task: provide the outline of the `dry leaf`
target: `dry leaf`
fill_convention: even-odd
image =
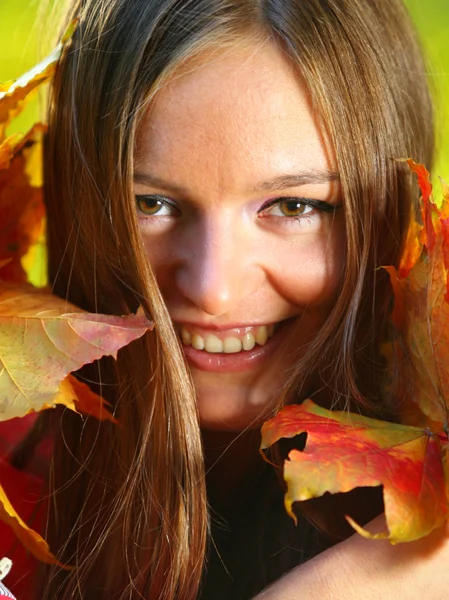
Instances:
[[[419,221],[413,218],[410,229],[415,237],[409,236],[398,271],[393,266],[385,267],[389,274],[394,292],[394,302],[393,319],[399,334],[399,339],[402,346],[401,379],[408,384],[408,394],[424,414],[434,422],[446,423],[448,410],[449,388],[449,325],[448,282],[449,252],[449,221],[446,216],[449,212],[449,201],[447,197],[443,200],[442,208],[438,208],[431,198],[432,187],[429,180],[429,174],[425,167],[408,160],[409,167],[417,174],[422,194],[422,201]]]
[[[48,564],[56,564],[64,568],[67,568],[56,560],[54,556],[50,551],[49,546],[41,536],[29,528],[16,512],[9,501],[1,485],[0,486],[0,520],[10,526],[14,531],[19,541],[39,560]]]
[[[330,411],[316,405],[309,399],[301,405],[287,406],[263,425],[261,449],[266,449],[283,437],[290,438],[307,431],[307,440],[304,451],[292,450],[284,464],[284,477],[287,484],[285,503],[288,513],[295,518],[292,508],[294,502],[321,496],[325,493],[346,492],[360,486],[383,486],[385,513],[388,531],[372,537],[387,538],[393,543],[412,541],[425,536],[435,529],[443,525],[448,516],[447,481],[441,451],[448,452],[447,435],[433,435],[429,430],[375,420],[346,412]],[[348,519],[365,537],[371,535]]]
[[[143,315],[132,315],[125,317],[87,314],[57,298],[26,285],[19,288],[16,284],[26,282],[27,278],[23,265],[24,260],[28,259],[43,231],[44,208],[42,198],[41,137],[46,128],[39,123],[25,136],[18,134],[5,139],[7,128],[13,117],[20,113],[30,94],[53,75],[64,47],[73,33],[77,22],[72,22],[58,47],[41,63],[16,81],[0,85],[0,421],[62,404],[73,410],[104,420],[116,421],[106,408],[107,403],[69,373],[105,355],[116,356],[117,350],[142,335],[153,326]],[[30,529],[14,510],[0,485],[0,520],[11,526],[20,541],[37,559],[50,563],[57,562],[42,537]]]
[[[45,127],[38,124],[25,136],[15,140],[11,147],[11,152],[14,156],[10,161],[9,167],[0,171],[0,263],[8,259],[9,263],[0,270],[0,280],[19,283],[27,281],[27,276],[22,264],[22,260],[32,246],[37,242],[43,231],[44,208],[41,189],[30,184],[32,179],[38,180],[41,168],[40,158],[41,137]],[[33,161],[34,172],[29,171],[31,157]]]
[[[81,382],[72,375],[68,375],[60,385],[59,392],[54,401],[55,404],[61,404],[66,406],[72,410],[80,413],[84,415],[92,416],[101,421],[108,420],[117,424],[117,420],[112,415],[106,408],[109,404],[102,398],[96,394],[85,384]]]
[[[68,374],[105,355],[116,356],[117,351],[152,328],[152,324],[141,314],[122,317],[84,313],[75,307],[58,298],[30,288],[26,290],[3,284],[0,288],[0,420],[5,420],[49,407],[64,398],[64,391],[60,386]]]
[[[0,143],[4,141],[6,130],[12,119],[22,111],[26,100],[34,90],[50,79],[55,72],[59,60],[65,45],[70,39],[76,27],[76,21],[73,21],[69,26],[60,43],[46,58],[17,80],[6,83],[0,84]]]
[[[16,151],[17,146],[21,143],[23,137],[20,133],[16,133],[9,137],[0,144],[0,170],[9,168],[12,159]]]

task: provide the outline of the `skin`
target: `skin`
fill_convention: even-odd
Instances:
[[[449,556],[449,529],[447,525],[420,540],[404,544],[393,546],[387,541],[371,541],[356,535],[322,553],[310,561],[294,569],[252,600],[315,600],[319,598],[338,600],[358,600],[362,598],[372,600],[419,600],[423,598],[434,600],[446,599],[449,582],[447,563]],[[386,527],[381,516],[370,524],[370,529],[381,531]]]
[[[138,132],[134,159],[135,189],[139,222],[148,257],[175,326],[182,324],[205,333],[221,329],[276,323],[296,317],[282,333],[282,350],[244,372],[211,372],[192,366],[202,427],[206,429],[239,431],[257,425],[289,378],[293,366],[328,315],[338,290],[344,255],[344,228],[338,180],[322,175],[336,170],[332,155],[312,113],[308,96],[301,79],[277,47],[270,40],[203,57],[190,69],[186,68],[164,86],[145,115]],[[266,208],[269,202],[284,197],[305,198],[327,202],[328,210],[300,206],[297,212],[304,211],[299,219],[285,215],[286,203]],[[287,175],[303,173],[308,173],[309,181],[289,181],[286,188],[278,181],[268,190],[259,189],[262,183]],[[163,196],[162,202],[154,209],[154,195]],[[151,197],[153,205],[142,203],[142,195]]]

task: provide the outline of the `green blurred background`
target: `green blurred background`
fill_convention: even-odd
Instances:
[[[437,127],[438,159],[434,169],[434,174],[439,174],[449,181],[449,104],[446,100],[449,89],[449,0],[405,0],[422,36],[428,60],[430,80],[435,90],[437,109]],[[15,78],[35,63],[38,56],[38,49],[44,34],[41,23],[36,23],[36,14],[40,0],[0,0],[0,81]],[[37,119],[38,111],[37,102],[28,111],[15,126],[16,130],[25,130],[32,121]]]

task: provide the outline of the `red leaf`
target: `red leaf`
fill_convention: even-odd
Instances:
[[[444,524],[448,516],[447,485],[441,451],[447,452],[448,445],[446,436],[437,436],[424,429],[384,422],[345,412],[328,411],[307,400],[301,405],[287,406],[274,418],[265,423],[262,429],[261,450],[266,449],[282,437],[292,437],[307,431],[307,441],[304,451],[292,450],[284,466],[284,476],[287,486],[285,501],[287,511],[295,519],[291,506],[294,502],[320,496],[326,493],[346,492],[358,486],[383,486],[386,522],[389,531],[375,537],[388,537],[392,543],[411,541],[422,537]]]
[[[414,218],[410,227],[406,245],[398,272],[393,266],[384,267],[389,273],[394,293],[393,321],[397,328],[404,358],[401,362],[401,379],[408,384],[410,397],[430,420],[443,424],[447,421],[449,392],[449,281],[448,277],[449,259],[449,203],[447,191],[441,208],[437,207],[430,196],[432,188],[429,179],[429,173],[423,166],[408,160],[409,167],[417,174],[422,193],[421,213],[422,225]],[[418,238],[414,237],[418,231]]]

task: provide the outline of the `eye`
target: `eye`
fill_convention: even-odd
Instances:
[[[336,208],[336,207],[326,202],[318,200],[305,198],[278,198],[267,203],[257,213],[262,216],[269,216],[293,218],[298,218],[307,216],[312,214],[316,211],[329,212],[333,212]]]
[[[272,215],[290,217],[299,217],[309,212],[314,209],[297,199],[281,199],[271,206],[270,209],[271,210],[265,209],[264,213],[267,214],[268,213]]]
[[[156,195],[136,195],[136,205],[139,212],[145,216],[174,216],[179,214],[179,209],[172,201],[162,196]]]

